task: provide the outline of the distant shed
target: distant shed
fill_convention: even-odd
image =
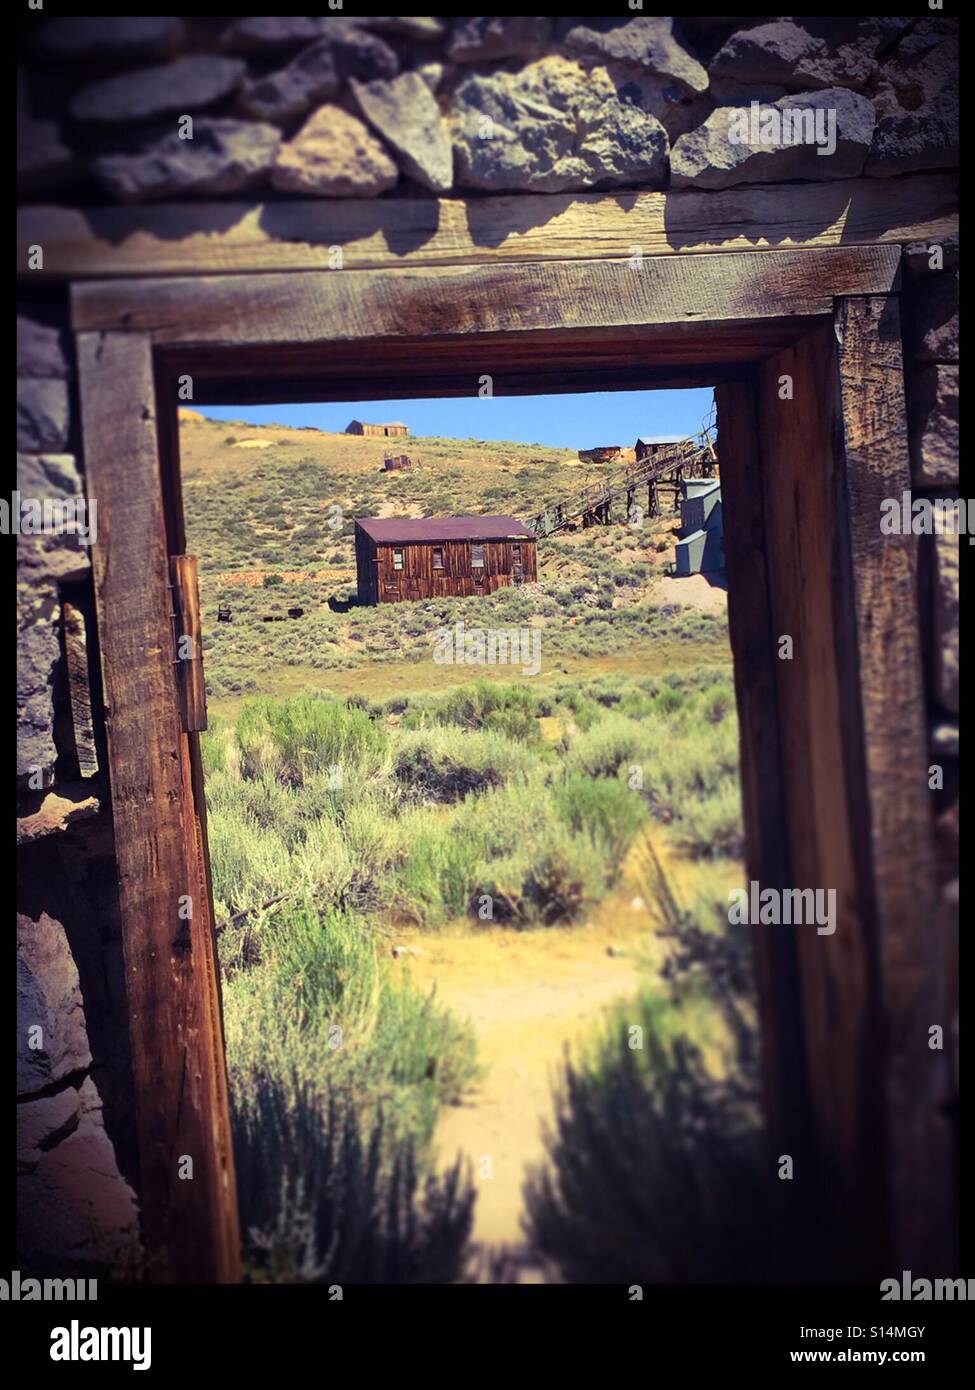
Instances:
[[[347,427],[345,432],[353,435],[381,437],[388,437],[407,436],[409,432],[408,426],[401,422],[371,423],[353,419]]]
[[[652,458],[662,451],[682,442],[691,436],[680,434],[668,435],[642,436],[637,438],[635,445],[635,453],[636,461],[639,462],[647,457]]]
[[[366,604],[490,593],[503,587],[537,580],[536,536],[524,523],[507,514],[437,518],[360,518],[355,521],[355,546],[359,602]]]
[[[578,455],[580,461],[598,463],[613,461],[621,456],[622,448],[619,444],[610,446],[597,446],[589,449],[579,450]]]

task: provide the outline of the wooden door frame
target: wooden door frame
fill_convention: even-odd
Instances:
[[[140,1195],[151,1276],[164,1280],[231,1281],[238,1277],[237,1222],[198,736],[180,729],[166,557],[184,550],[178,467],[178,384],[191,376],[194,404],[475,394],[485,374],[501,393],[717,384],[731,628],[742,744],[742,787],[749,876],[764,884],[788,882],[788,766],[781,754],[782,691],[765,535],[758,383],[762,362],[826,325],[835,336],[834,545],[838,559],[836,656],[844,701],[844,764],[860,818],[852,851],[865,894],[855,947],[869,964],[854,1015],[816,1033],[793,938],[755,931],[767,1111],[774,1156],[788,1152],[810,1181],[801,1204],[821,1234],[823,1268],[835,1278],[852,1246],[846,1231],[870,1229],[879,1243],[870,1265],[923,1268],[930,1253],[948,1258],[952,1218],[936,1195],[945,1191],[942,1155],[921,1151],[939,1095],[915,1047],[941,997],[940,953],[927,950],[918,905],[935,901],[913,537],[880,537],[879,499],[909,488],[897,302],[900,248],[880,245],[649,257],[640,262],[585,260],[345,271],[299,271],[75,282],[70,290],[78,356],[85,470],[100,522],[94,561],[142,1168]],[[870,1191],[834,1194],[816,1171],[817,1138],[878,1093],[883,1162]],[[836,1105],[809,1084],[809,1067],[827,1051],[834,1066],[868,1019],[882,1030]],[[931,1168],[926,1234],[911,1216],[917,1175]],[[174,906],[188,883],[206,899],[187,931]],[[194,1157],[195,1179],[180,1181],[177,1156]],[[850,1162],[862,1162],[861,1139],[849,1140]]]

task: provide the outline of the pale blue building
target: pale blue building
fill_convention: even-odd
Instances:
[[[682,496],[680,504],[682,538],[676,544],[675,573],[678,577],[720,571],[725,567],[722,518],[721,485],[719,479],[688,479],[681,484]]]

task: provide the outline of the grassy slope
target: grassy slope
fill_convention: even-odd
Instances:
[[[437,666],[430,660],[433,631],[461,619],[470,627],[538,626],[543,631],[543,673],[588,676],[619,668],[651,673],[728,657],[724,616],[681,607],[679,587],[662,576],[673,545],[673,519],[640,527],[610,526],[544,540],[539,544],[539,585],[482,599],[448,600],[335,611],[328,601],[346,604],[356,594],[352,533],[355,516],[378,514],[436,515],[506,511],[525,518],[608,471],[582,464],[564,449],[466,440],[410,439],[405,446],[422,466],[417,473],[386,474],[382,468],[384,441],[314,431],[183,420],[181,446],[189,549],[200,557],[207,674],[211,697],[219,703],[253,690],[285,694],[310,686],[358,690],[374,699],[404,688],[437,688],[471,678],[464,668]],[[216,623],[217,604],[231,605],[233,623]],[[301,618],[287,619],[288,607],[302,607]],[[266,448],[239,447],[245,441],[266,444]]]

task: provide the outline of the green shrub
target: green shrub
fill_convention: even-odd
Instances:
[[[619,1007],[603,1039],[581,1062],[566,1064],[556,1095],[555,1125],[546,1135],[547,1164],[532,1171],[525,1188],[527,1230],[535,1248],[558,1265],[565,1279],[582,1283],[749,1283],[773,1278],[769,1248],[773,1219],[768,1168],[752,1088],[736,1080],[715,1081],[706,1071],[699,1048],[667,1027],[664,1001],[645,990],[632,1005]],[[634,1029],[642,1029],[642,1047],[633,1047]]]
[[[415,702],[403,722],[403,728],[416,729],[439,725],[452,725],[471,730],[488,729],[529,744],[542,742],[537,722],[538,699],[532,690],[522,685],[497,683],[486,680],[478,680],[470,684],[454,688],[443,696]]]
[[[644,759],[653,757],[657,750],[658,736],[656,726],[615,713],[610,713],[601,718],[571,744],[567,764],[570,769],[594,778],[613,777],[631,766],[640,765]]]
[[[466,795],[500,785],[517,772],[528,772],[531,757],[517,744],[513,744],[493,730],[473,732],[448,727],[401,734],[398,740],[393,765],[394,774],[406,794],[414,798],[448,803],[462,800]]]
[[[483,916],[487,908],[491,920],[506,922],[520,927],[568,924],[580,919],[601,894],[609,876],[604,858],[586,837],[573,837],[564,826],[548,825],[532,842],[515,851],[484,863],[470,896],[469,907],[472,916]]]
[[[275,830],[263,825],[245,812],[224,810],[214,805],[208,813],[208,834],[214,894],[219,909],[228,914],[255,909],[262,903],[278,895],[290,881],[290,859],[286,843]]]
[[[330,1090],[348,1095],[368,1124],[382,1112],[390,1137],[411,1139],[421,1155],[428,1155],[439,1106],[456,1101],[478,1075],[471,1028],[406,979],[393,981],[379,956],[373,934],[357,914],[316,908],[313,894],[306,891],[275,910],[260,927],[259,959],[231,976],[224,990],[230,1088],[244,1107],[268,1076],[289,1087],[293,1081],[311,1085],[321,1096]]]
[[[449,918],[466,915],[483,850],[482,837],[474,826],[455,817],[432,824],[422,815],[402,818],[399,827],[402,846],[402,859],[396,871],[394,890],[394,903],[398,910],[426,926],[436,927],[444,924]]]
[[[716,685],[702,695],[699,707],[703,716],[711,723],[720,723],[736,710],[735,694],[731,686],[723,682]]]
[[[613,778],[592,778],[576,774],[571,776],[558,788],[557,797],[560,812],[575,835],[585,834],[604,847],[611,862],[620,863],[637,833],[647,821],[646,803],[637,791],[632,790],[621,780]]]
[[[257,776],[264,770],[292,785],[301,785],[311,774],[328,770],[378,769],[386,754],[387,736],[383,726],[372,721],[364,711],[326,697],[298,696],[283,700],[261,698],[245,701],[237,720],[237,740],[241,753],[241,768],[244,776]]]
[[[380,1114],[367,1132],[357,1111],[331,1091],[324,1099],[309,1083],[263,1075],[246,1103],[234,1105],[233,1126],[238,1188],[246,1257],[252,1276],[259,1281],[370,1284],[452,1283],[461,1278],[466,1263],[475,1195],[469,1175],[459,1161],[440,1176],[422,1176],[409,1141],[391,1142]]]
[[[744,844],[740,792],[737,780],[728,779],[708,796],[684,803],[675,822],[675,841],[695,858],[723,856],[739,859],[744,855]]]

